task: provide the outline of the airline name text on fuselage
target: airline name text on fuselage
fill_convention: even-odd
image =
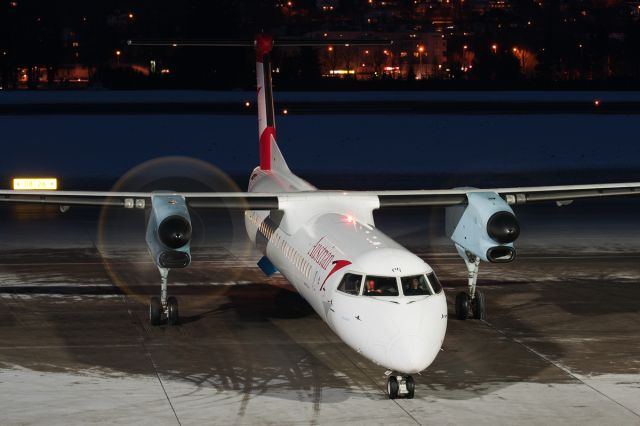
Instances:
[[[308,254],[321,268],[326,270],[328,266],[334,258],[334,255],[325,245],[321,244],[324,237],[323,237],[309,250]]]

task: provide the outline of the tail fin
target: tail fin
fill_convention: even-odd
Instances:
[[[288,172],[289,169],[277,145],[276,138],[275,117],[273,96],[270,57],[270,53],[273,47],[273,41],[272,37],[265,34],[258,34],[255,41],[256,57],[257,95],[258,119],[260,164],[261,170],[272,170]]]

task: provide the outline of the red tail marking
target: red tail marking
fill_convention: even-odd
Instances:
[[[256,56],[257,62],[262,62],[264,56],[270,53],[273,47],[273,39],[271,36],[264,34],[257,34],[255,42],[256,52]]]
[[[274,127],[266,127],[260,137],[259,143],[260,147],[260,166],[262,170],[271,170],[271,135],[275,139],[276,134]]]
[[[351,264],[351,262],[346,260],[337,260],[339,261],[334,261],[334,266],[325,279],[322,284],[320,288],[320,290],[322,290],[326,282],[330,276],[342,268]]]

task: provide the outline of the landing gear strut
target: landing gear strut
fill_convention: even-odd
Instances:
[[[413,399],[415,392],[415,384],[414,380],[411,375],[401,376],[403,375],[396,375],[395,373],[391,373],[388,378],[387,383],[387,390],[389,399],[395,399],[399,396],[403,396],[408,399]]]
[[[160,298],[156,297],[151,297],[149,305],[149,317],[151,325],[160,325],[164,319],[170,325],[176,325],[179,319],[178,302],[174,296],[167,296],[167,285],[169,268],[159,268],[161,279],[161,294]]]
[[[475,288],[476,286],[480,263],[480,259],[471,253],[458,247],[458,250],[466,264],[468,271],[468,292],[461,292],[456,295],[456,304],[455,302],[456,317],[460,320],[465,320],[471,316],[475,319],[485,319],[485,301],[483,293]]]

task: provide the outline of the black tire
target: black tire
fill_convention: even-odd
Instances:
[[[405,382],[407,390],[406,398],[408,399],[412,399],[414,398],[415,390],[415,383],[413,378],[410,375],[405,378]]]
[[[469,295],[465,292],[459,292],[456,297],[455,308],[456,313],[456,317],[460,320],[465,320],[469,317],[470,309],[470,302]]]
[[[473,314],[473,318],[481,320],[485,320],[485,300],[484,295],[480,290],[476,290],[474,298],[472,302]]]
[[[398,397],[399,387],[396,376],[390,376],[388,379],[387,387],[389,398],[390,399],[395,399]]]
[[[167,323],[170,325],[176,325],[179,320],[178,301],[174,296],[170,296],[167,300]]]
[[[149,318],[151,325],[155,326],[160,324],[162,317],[162,306],[159,297],[151,297],[149,305]]]

